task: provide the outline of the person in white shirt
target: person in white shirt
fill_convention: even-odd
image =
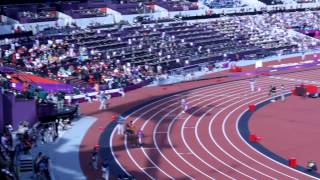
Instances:
[[[255,79],[251,79],[253,80],[250,80],[250,88],[252,92],[254,92],[256,87],[255,88],[256,84],[256,80]]]
[[[285,101],[285,88],[283,84],[281,84],[280,89],[280,94],[281,92],[280,98],[281,96],[281,101]]]

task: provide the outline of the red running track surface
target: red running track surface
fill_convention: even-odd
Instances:
[[[305,178],[306,176],[274,162],[256,152],[246,144],[240,138],[236,130],[236,120],[250,103],[256,103],[266,99],[267,90],[270,84],[285,83],[289,91],[295,83],[264,77],[257,80],[257,86],[262,87],[262,92],[249,93],[249,82],[246,80],[228,83],[192,91],[185,94],[189,104],[189,109],[187,113],[181,114],[180,103],[180,95],[156,102],[142,109],[127,117],[126,122],[134,120],[137,127],[143,129],[146,136],[144,140],[145,144],[144,148],[131,148],[121,136],[115,135],[112,140],[113,149],[117,159],[124,168],[138,178],[148,178],[165,179],[170,178],[183,179],[187,178],[208,179],[212,178],[221,179],[246,179],[261,178],[265,179],[274,178],[287,179],[292,177]],[[98,179],[101,174],[92,172],[88,165],[92,148],[97,144],[100,137],[99,129],[104,128],[111,120],[111,116],[120,114],[141,103],[166,94],[217,83],[222,80],[203,80],[203,81],[184,83],[171,86],[145,88],[127,93],[126,98],[116,98],[111,100],[110,108],[105,111],[98,111],[98,104],[81,104],[81,110],[84,114],[97,117],[98,121],[90,128],[82,142],[80,149],[80,156],[81,166],[86,176],[90,179]],[[299,79],[306,76],[298,75]],[[221,81],[231,80],[226,78]]]
[[[313,71],[295,73],[288,75],[296,79],[284,80],[287,75],[279,75],[280,79],[266,77],[260,78],[257,82],[257,86],[263,90],[259,92],[250,92],[250,88],[247,80],[227,83],[199,89],[178,95],[172,96],[150,104],[130,114],[126,119],[127,122],[132,120],[137,128],[143,130],[146,135],[144,140],[145,146],[141,148],[133,148],[126,138],[123,142],[122,136],[114,134],[112,144],[115,148],[114,153],[124,169],[139,179],[251,179],[310,179],[312,177],[271,160],[251,148],[239,135],[237,129],[237,122],[238,118],[243,112],[247,110],[249,104],[256,104],[268,99],[268,89],[270,85],[277,85],[284,84],[288,93],[295,85],[300,83],[295,80],[306,78],[312,80],[320,80],[317,75],[320,70],[311,70]],[[180,100],[182,96],[186,97],[190,108],[187,113],[182,113],[181,109]]]
[[[251,117],[249,125],[250,131],[262,137],[261,144],[271,151],[287,159],[291,157],[295,157],[298,164],[305,167],[308,161],[313,160],[316,162],[320,163],[320,156],[319,158],[320,147],[318,142],[319,138],[320,130],[319,112],[320,102],[318,98],[304,98],[297,96],[291,96],[284,102],[279,102],[273,103],[259,110]]]

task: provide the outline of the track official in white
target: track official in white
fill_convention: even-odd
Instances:
[[[250,86],[251,92],[254,92],[256,88],[256,80],[255,79],[251,79],[250,82]]]

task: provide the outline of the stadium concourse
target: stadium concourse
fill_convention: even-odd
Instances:
[[[248,131],[247,124],[242,127],[238,127],[244,112],[248,110],[250,104],[258,105],[270,100],[269,91],[269,86],[284,84],[286,94],[291,92],[297,84],[306,83],[312,80],[316,85],[320,83],[318,68],[313,67],[297,71],[297,68],[284,71],[277,75],[265,74],[257,79],[257,87],[261,88],[261,91],[251,92],[248,79],[253,76],[233,78],[211,79],[159,87],[150,87],[137,90],[126,94],[126,98],[111,99],[109,110],[104,112],[97,112],[95,104],[83,104],[81,108],[84,114],[93,115],[98,118],[97,122],[88,130],[80,148],[80,157],[85,174],[91,178],[101,176],[88,169],[86,164],[90,159],[89,148],[99,144],[102,151],[106,151],[113,154],[102,153],[102,157],[108,159],[112,165],[111,170],[113,177],[123,173],[128,173],[139,179],[165,179],[169,178],[180,179],[188,178],[203,179],[227,179],[231,178],[258,179],[262,178],[281,179],[311,179],[318,174],[307,175],[304,170],[306,154],[301,156],[297,170],[287,166],[288,159],[296,153],[299,154],[299,150],[294,150],[294,142],[288,143],[290,149],[281,154],[281,161],[271,159],[270,153],[273,149],[272,141],[275,137],[274,133],[271,140],[267,140],[262,136],[261,144],[268,143],[268,151],[258,151],[249,146],[255,144],[248,141],[249,134],[241,135],[240,131]],[[127,136],[117,134],[115,127],[116,123],[113,116],[118,116],[123,113],[127,124],[132,120],[137,130],[142,129],[145,135],[143,147],[137,147],[131,143]],[[300,62],[302,57],[287,58],[280,62],[269,62],[264,65],[267,67],[273,65]],[[186,114],[181,112],[180,101],[182,97],[186,98],[189,104],[189,109]],[[264,133],[254,130],[259,135],[266,134],[260,124],[260,120],[254,122]],[[245,72],[252,72],[254,66],[243,67]],[[110,123],[101,135],[96,132],[105,127],[106,122]],[[278,102],[273,106],[287,106],[285,102]],[[287,147],[286,141],[282,137],[281,146]],[[225,71],[218,75],[229,74],[233,73]],[[261,118],[268,119],[268,116],[264,114]],[[279,129],[277,136],[282,135]],[[274,107],[268,111],[276,111]],[[273,126],[270,122],[268,129]],[[302,141],[307,137],[300,137]],[[274,121],[278,118],[273,115]],[[312,54],[307,58],[313,58]],[[111,135],[110,139],[106,134]],[[306,114],[304,118],[309,118]],[[255,116],[256,119],[261,117]]]

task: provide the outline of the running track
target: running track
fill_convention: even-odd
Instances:
[[[248,108],[248,104],[258,104],[268,100],[268,87],[271,85],[277,85],[284,84],[288,92],[292,89],[294,85],[308,80],[315,81],[314,83],[320,83],[320,70],[313,70],[309,71],[282,75],[277,75],[281,78],[269,77],[262,77],[257,80],[257,86],[262,90],[258,92],[250,92],[250,88],[248,80],[243,80],[219,84],[184,92],[163,98],[148,104],[134,111],[125,117],[127,122],[133,120],[136,127],[143,130],[145,134],[144,143],[145,145],[141,148],[134,148],[114,130],[111,137],[110,146],[118,164],[122,167],[123,171],[133,175],[138,179],[313,179],[313,177],[296,170],[288,167],[269,158],[254,149],[241,137],[237,127],[239,118]],[[181,113],[180,100],[182,95],[187,97],[189,108],[187,113]]]

